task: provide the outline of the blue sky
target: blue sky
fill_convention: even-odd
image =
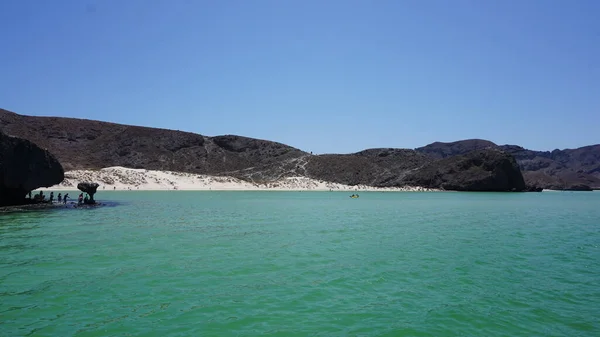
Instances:
[[[207,135],[234,134],[278,141],[316,153],[346,153],[374,147],[417,147],[436,141],[482,138],[501,144],[517,144],[534,149],[572,148],[600,142],[600,1],[532,0],[519,1],[333,0],[253,0],[249,1],[153,0],[79,0],[65,1],[16,0],[0,2],[0,107],[27,115],[74,117],[189,131]]]

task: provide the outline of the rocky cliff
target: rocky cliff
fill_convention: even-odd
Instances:
[[[501,192],[526,190],[525,182],[514,157],[507,153],[497,149],[491,149],[476,150],[430,162],[420,169],[409,173],[405,180],[409,184],[432,188],[441,188],[446,190],[467,191],[490,191]]]
[[[49,187],[59,183],[64,179],[64,172],[62,166],[53,155],[27,140],[14,137],[8,136],[0,132],[0,206],[21,204],[25,202],[25,198],[26,194],[34,189],[41,187]]]
[[[529,184],[541,186],[551,189],[578,190],[588,190],[592,187],[600,187],[600,145],[595,145],[572,149],[548,151],[534,151],[525,149],[519,146],[511,145],[504,145],[499,148],[513,155],[518,162],[523,172],[525,179]]]
[[[516,145],[497,145],[488,141],[475,139],[446,143],[438,142],[416,149],[419,152],[437,158],[446,158],[450,156],[464,154],[472,150],[490,148],[500,149],[514,156],[523,174],[526,184],[551,189],[576,190],[588,190],[592,188],[600,187],[600,145],[594,145],[573,149],[546,151],[538,151],[528,150]]]

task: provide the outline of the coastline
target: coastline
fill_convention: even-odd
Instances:
[[[213,176],[179,172],[124,168],[119,166],[105,168],[98,170],[77,170],[65,172],[65,179],[60,184],[45,188],[39,188],[34,191],[77,191],[77,183],[87,181],[95,182],[100,184],[98,191],[161,191],[173,190],[190,191],[346,191],[355,192],[359,191],[398,192],[430,192],[442,190],[411,186],[397,187],[376,187],[364,185],[353,186],[329,182],[303,177],[286,177],[273,182],[265,183],[254,183],[227,176]]]

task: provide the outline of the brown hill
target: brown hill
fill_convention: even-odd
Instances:
[[[69,118],[24,116],[0,109],[0,129],[7,134],[25,138],[48,150],[56,156],[66,170],[83,169],[95,169],[113,166],[187,172],[202,174],[218,174],[229,171],[243,170],[249,167],[271,165],[283,161],[304,156],[305,152],[280,143],[231,135],[215,137],[208,137],[192,133],[171,130],[125,125],[90,120]]]
[[[314,156],[295,148],[275,142],[231,135],[212,137],[180,131],[124,125],[90,120],[68,118],[24,116],[0,109],[0,128],[3,132],[30,140],[54,154],[67,170],[80,169],[95,169],[112,166],[176,171],[216,175],[228,175],[256,182],[272,181],[285,176],[303,176],[352,185],[362,184],[374,186],[403,186],[410,183],[419,183],[427,179],[426,174],[437,175],[443,171],[444,178],[436,183],[426,183],[427,187],[451,187],[462,190],[481,190],[483,178],[495,190],[522,190],[523,186],[516,180],[505,180],[502,175],[521,176],[520,170],[499,160],[497,155],[479,152],[473,156],[481,156],[481,160],[474,160],[470,150],[483,148],[486,143],[460,146],[447,151],[442,147],[438,155],[407,149],[371,149],[348,155],[324,155]],[[475,179],[461,179],[466,172],[479,172]],[[458,155],[456,162],[439,160],[448,155]],[[502,174],[495,174],[497,170],[508,171]],[[423,173],[416,178],[420,169],[424,169]]]

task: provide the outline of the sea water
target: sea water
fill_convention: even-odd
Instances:
[[[461,336],[600,336],[600,192],[488,193],[359,192],[361,198],[353,199],[345,192],[272,192],[100,191],[96,198],[116,202],[117,206],[92,209],[62,209],[0,214],[0,336]]]

